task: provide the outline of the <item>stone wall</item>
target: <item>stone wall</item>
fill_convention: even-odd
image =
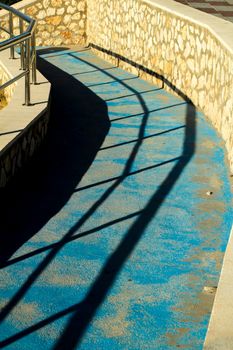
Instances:
[[[211,121],[223,137],[228,151],[231,168],[233,172],[233,52],[226,47],[207,26],[199,24],[185,16],[179,16],[176,12],[164,9],[160,1],[124,0],[111,1],[107,0],[87,0],[87,41],[110,51],[111,55],[98,51],[100,56],[111,61],[118,61],[122,67],[132,71],[153,82],[158,82],[158,75],[163,76],[162,80],[167,81],[184,93],[187,97],[191,99],[195,106],[199,107]],[[220,26],[228,23],[216,18]],[[157,73],[153,76],[147,73],[147,69]],[[122,56],[123,60],[115,58],[115,53]],[[165,2],[171,5],[175,2],[166,0]],[[231,27],[233,33],[233,25],[229,23]],[[189,11],[196,11],[190,8]],[[137,64],[130,64],[131,61]]]
[[[175,87],[190,99],[199,108],[203,111],[223,137],[229,155],[230,165],[233,172],[233,39],[230,40],[230,46],[224,43],[223,37],[228,24],[228,37],[232,38],[233,24],[229,23],[202,13],[200,19],[200,13],[170,0],[48,0],[23,0],[14,6],[38,20],[37,45],[77,45],[93,44],[100,49],[95,51],[104,58],[118,64],[123,68],[139,75],[143,78],[164,86],[168,90]],[[4,11],[0,16],[1,24],[4,25]],[[220,30],[220,35],[216,34],[215,27]],[[200,20],[194,20],[196,12]],[[100,52],[101,47],[109,52]],[[162,84],[168,81],[168,85]],[[206,24],[209,20],[210,25]]]
[[[5,187],[6,185],[11,179],[28,161],[39,148],[47,133],[48,124],[49,120],[49,112],[47,111],[40,115],[30,124],[15,138],[4,149],[0,151],[0,189]]]
[[[37,46],[43,46],[76,45],[84,45],[86,36],[86,0],[31,0],[24,0],[14,5],[14,7],[32,17],[37,19],[37,40],[36,42]],[[8,17],[3,10],[1,16],[0,14],[1,26],[8,28]],[[15,35],[19,33],[18,24],[18,19],[14,18]],[[5,40],[8,36],[1,31],[1,38]]]

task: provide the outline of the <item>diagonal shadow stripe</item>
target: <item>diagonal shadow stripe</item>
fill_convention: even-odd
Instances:
[[[183,153],[164,181],[146,206],[141,214],[131,227],[114,252],[107,260],[97,278],[93,283],[86,298],[80,303],[76,304],[67,311],[62,311],[56,315],[56,319],[63,316],[65,312],[74,312],[60,338],[55,345],[54,349],[62,349],[60,348],[72,349],[80,343],[86,328],[94,316],[96,311],[103,301],[107,293],[113,284],[118,274],[122,268],[127,258],[133,250],[142,236],[145,229],[152,218],[156,213],[182,172],[184,168],[188,163],[193,155],[195,150],[195,107],[188,103],[187,107],[186,120],[185,139],[183,145]],[[130,156],[127,161],[121,177],[111,186],[106,191],[99,199],[69,231],[63,238],[58,246],[50,252],[12,299],[5,309],[2,318],[6,317],[43,271],[55,257],[65,243],[68,238],[73,236],[76,231],[82,226],[95,211],[110,195],[119,185],[129,173],[142,142],[148,117],[148,108],[139,94],[138,99],[144,111],[144,115],[142,119],[142,123],[140,127],[138,141],[134,147]],[[52,322],[54,316],[51,316],[49,322]],[[79,330],[74,333],[74,329]]]

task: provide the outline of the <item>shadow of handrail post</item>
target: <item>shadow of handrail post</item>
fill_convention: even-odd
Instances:
[[[65,347],[68,350],[73,350],[81,341],[87,327],[93,318],[97,310],[104,300],[127,259],[132,252],[142,236],[146,228],[150,222],[155,216],[158,210],[169,193],[194,154],[195,150],[195,145],[196,115],[195,108],[192,104],[188,104],[186,114],[186,128],[182,155],[159,188],[154,194],[142,212],[129,229],[125,236],[115,250],[107,260],[93,284],[83,302],[78,305],[77,309],[71,317],[62,335],[52,350],[59,350]]]

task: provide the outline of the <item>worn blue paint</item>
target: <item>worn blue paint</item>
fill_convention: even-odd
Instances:
[[[2,304],[8,304],[23,285],[21,296],[9,312],[1,328],[1,339],[5,341],[6,348],[17,350],[38,349],[170,349],[178,348],[201,349],[207,329],[213,297],[203,292],[204,286],[217,286],[222,259],[226,246],[231,224],[231,196],[227,168],[224,164],[224,147],[219,137],[200,112],[186,102],[98,58],[90,50],[80,51],[64,51],[40,54],[50,67],[54,66],[88,87],[106,103],[110,122],[110,129],[93,162],[79,183],[75,184],[60,209],[43,222],[36,232],[14,254],[2,270],[1,295]],[[57,196],[67,181],[65,176],[61,179],[52,173],[57,190],[52,195]],[[25,282],[44,261],[44,265],[31,283]],[[66,87],[60,95],[64,97],[63,106],[72,91]],[[61,241],[66,234],[68,238],[58,249],[52,244]],[[27,190],[34,196],[39,196],[35,185]],[[74,108],[70,98],[68,109]],[[46,264],[46,258],[54,250],[50,259]],[[206,191],[212,191],[213,195],[207,196]],[[43,214],[38,209],[38,217]],[[47,246],[51,249],[39,250]],[[60,140],[65,142],[61,133]],[[49,200],[42,205],[49,205]],[[61,153],[61,167],[63,162]]]

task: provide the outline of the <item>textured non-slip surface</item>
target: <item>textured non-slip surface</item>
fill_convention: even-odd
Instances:
[[[51,122],[47,143],[35,160],[2,196],[0,229],[1,233],[1,313],[1,344],[3,348],[18,350],[99,349],[201,349],[204,341],[216,286],[218,282],[222,260],[231,226],[231,195],[227,169],[224,165],[224,149],[219,137],[200,112],[192,105],[98,58],[89,50],[57,50],[40,51],[39,69],[52,82],[51,101]]]

